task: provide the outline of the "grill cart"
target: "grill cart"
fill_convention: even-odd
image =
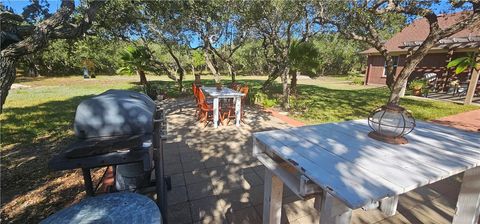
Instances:
[[[157,202],[165,224],[166,222],[166,197],[167,185],[170,189],[170,179],[164,176],[163,159],[163,141],[165,136],[166,124],[163,108],[145,95],[137,92],[121,90],[109,90],[101,94],[85,100],[78,105],[75,116],[74,125],[75,135],[77,139],[64,150],[49,161],[49,168],[56,171],[81,168],[83,174],[85,189],[88,196],[94,196],[100,184],[94,187],[90,172],[91,168],[104,167],[113,167],[114,179],[114,186],[108,191],[113,192],[121,191],[142,192],[155,186]],[[154,170],[155,181],[151,181],[151,174]]]

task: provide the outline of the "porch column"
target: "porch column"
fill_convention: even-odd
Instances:
[[[479,74],[480,72],[474,68],[473,67],[468,87],[467,93],[465,99],[464,104],[467,105],[471,104],[472,102],[479,78]],[[480,53],[479,55],[477,52],[475,61],[479,61],[480,59]]]
[[[467,92],[464,103],[466,105],[468,105],[472,103],[478,80],[479,80],[479,71],[478,71],[475,69],[473,69],[471,78],[469,83]]]

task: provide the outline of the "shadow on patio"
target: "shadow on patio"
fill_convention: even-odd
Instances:
[[[169,210],[168,219],[173,223],[261,223],[262,219],[264,168],[252,155],[252,133],[266,130],[287,128],[288,125],[257,108],[251,107],[247,108],[245,123],[238,128],[233,125],[224,126],[214,129],[211,125],[205,128],[194,119],[193,102],[187,106],[173,111],[168,116],[168,126],[169,139],[165,145],[165,162],[167,175],[171,175],[173,188],[168,194]],[[401,196],[397,215],[388,218],[378,210],[364,211],[360,209],[353,212],[352,223],[450,223],[458,195],[461,177],[457,176],[418,189]],[[318,216],[313,206],[313,199],[305,201],[301,200],[285,187],[284,192],[282,219],[282,223],[314,223],[318,220]]]

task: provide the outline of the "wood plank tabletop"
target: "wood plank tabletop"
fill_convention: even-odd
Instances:
[[[201,87],[207,94],[213,97],[228,97],[243,96],[244,94],[234,90],[226,87],[222,87],[222,89],[218,91],[216,87]]]
[[[331,123],[255,133],[254,136],[267,152],[274,153],[297,168],[301,172],[321,187],[342,201],[352,209],[358,208],[383,198],[401,194],[422,186],[451,176],[480,165],[480,134],[460,130],[426,122],[417,121],[417,127],[407,137],[410,143],[403,145],[392,145],[371,139],[366,135],[371,131],[366,120],[357,120],[337,123]]]

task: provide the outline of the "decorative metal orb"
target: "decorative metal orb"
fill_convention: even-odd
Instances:
[[[389,103],[373,111],[368,118],[368,123],[373,131],[368,134],[371,138],[392,144],[405,144],[409,142],[404,136],[410,133],[415,127],[415,120],[410,112],[399,106],[398,105]]]

